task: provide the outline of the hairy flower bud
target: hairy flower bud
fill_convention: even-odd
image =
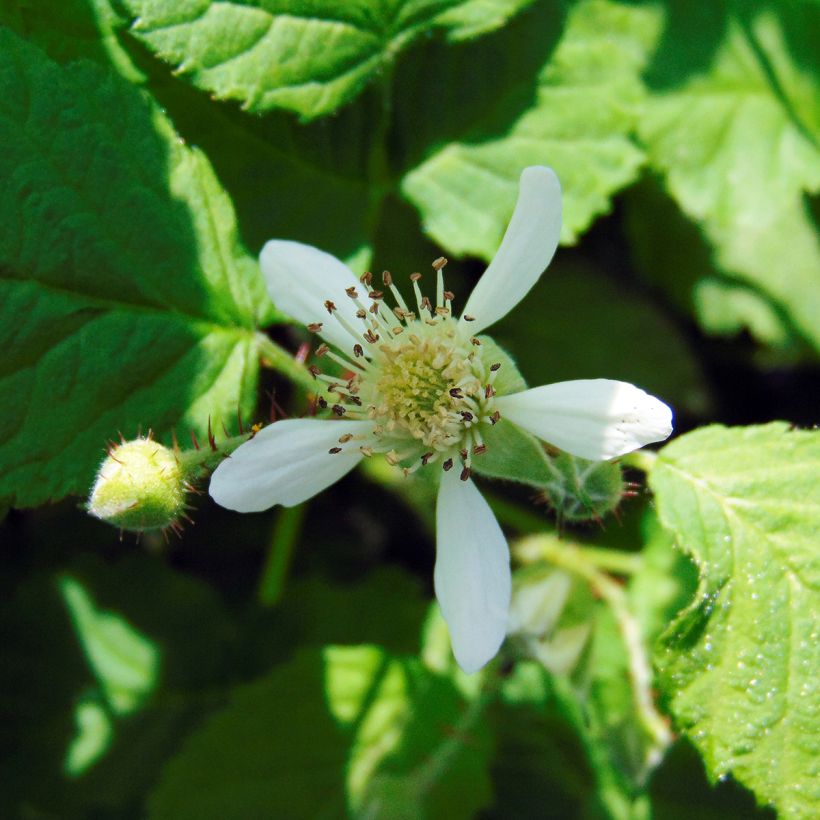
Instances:
[[[100,468],[86,508],[90,514],[121,529],[139,531],[165,528],[173,525],[184,511],[186,487],[185,475],[177,457],[172,450],[149,438],[138,438],[112,448]]]
[[[602,519],[617,508],[626,492],[620,465],[611,461],[590,461],[562,452],[550,458],[555,478],[548,484],[542,485],[544,501],[555,510],[559,521],[576,522]]]

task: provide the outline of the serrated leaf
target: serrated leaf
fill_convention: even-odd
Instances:
[[[813,9],[802,3],[731,5],[727,14],[720,5],[705,1],[672,7],[670,24],[653,73],[658,91],[648,101],[638,129],[653,166],[664,174],[666,187],[686,214],[701,226],[714,247],[717,264],[743,285],[751,285],[783,312],[803,338],[820,350],[820,243],[803,194],[820,191],[820,133],[816,77],[802,67],[813,47],[810,34]],[[681,61],[693,52],[708,53],[702,40],[704,29],[719,37],[706,69],[680,84]],[[776,338],[774,330],[749,308],[748,299],[729,308],[766,342]]]
[[[233,210],[202,153],[182,145],[165,118],[134,89],[90,62],[60,67],[6,30],[0,33],[0,134],[4,148],[0,156],[0,175],[6,181],[0,194],[0,344],[10,352],[0,369],[0,496],[10,496],[23,507],[87,490],[106,441],[119,431],[132,437],[141,424],[163,435],[173,426],[204,431],[209,420],[231,424],[240,405],[248,416],[253,405],[257,368],[255,320],[269,305],[256,265],[237,244]]]
[[[190,736],[167,768],[149,803],[149,820],[196,818],[200,820],[277,816],[293,818],[342,817],[349,811],[371,811],[364,816],[392,817],[400,807],[389,803],[399,795],[413,805],[423,805],[430,817],[468,817],[486,802],[485,751],[476,743],[460,745],[443,780],[412,779],[411,774],[424,763],[437,744],[447,741],[442,728],[457,721],[462,704],[450,682],[425,670],[418,661],[394,658],[375,646],[306,649],[259,681],[234,688],[229,704]]]
[[[160,57],[181,73],[190,76],[193,83],[221,99],[239,100],[244,108],[261,113],[278,107],[298,113],[306,120],[332,112],[356,96],[364,86],[386,70],[397,55],[411,40],[432,27],[438,14],[461,4],[464,0],[362,0],[340,3],[329,0],[304,0],[300,2],[217,2],[213,0],[125,0],[126,7],[136,17],[131,32]]]
[[[716,778],[730,773],[755,792],[760,802],[774,804],[785,817],[814,817],[820,793],[820,745],[817,670],[820,665],[820,646],[816,639],[816,615],[820,601],[820,559],[816,538],[820,527],[820,433],[792,430],[782,421],[763,426],[743,428],[708,427],[688,434],[663,449],[650,475],[661,521],[696,562],[701,576],[697,597],[664,634],[656,659],[671,711],[704,757],[709,773]]]
[[[497,249],[514,206],[521,169],[530,164],[544,164],[556,169],[565,194],[562,241],[569,244],[588,228],[596,216],[608,211],[611,194],[635,179],[644,156],[629,136],[636,122],[644,87],[639,78],[658,31],[658,10],[605,0],[583,0],[571,9],[563,35],[554,53],[549,53],[558,23],[548,4],[524,15],[504,32],[484,42],[487,63],[503,76],[506,66],[520,61],[522,35],[527,50],[538,44],[542,49],[534,98],[501,136],[480,126],[441,147],[404,177],[401,191],[420,210],[427,233],[453,254],[473,254],[489,260]],[[504,89],[507,99],[485,89],[482,100],[493,99],[492,111],[517,103],[523,89],[521,74]],[[454,50],[453,59],[463,72],[464,59]]]

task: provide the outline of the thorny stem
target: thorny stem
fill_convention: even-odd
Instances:
[[[189,475],[201,469],[212,469],[252,436],[251,431],[219,441],[214,440],[215,449],[206,441],[202,443],[199,449],[194,449],[177,452],[177,458],[185,474]]]
[[[599,569],[626,576],[633,574],[641,568],[643,561],[641,554],[608,548],[590,547],[578,544],[573,546],[584,558]],[[494,513],[500,522],[517,530],[523,535],[544,533],[545,523],[541,517],[519,507],[515,504],[485,491],[484,495]]]
[[[647,753],[646,765],[650,768],[657,764],[672,739],[671,733],[664,719],[656,709],[651,696],[652,675],[649,661],[643,643],[639,625],[628,606],[626,595],[621,586],[611,578],[599,571],[586,552],[575,545],[552,538],[533,536],[519,541],[512,552],[523,563],[547,562],[577,575],[584,579],[596,594],[609,605],[618,625],[628,657],[628,666],[635,704],[642,727],[653,742]]]
[[[296,359],[288,352],[277,345],[262,333],[257,333],[255,337],[263,363],[281,373],[307,392],[314,394],[317,390],[316,382],[307,367]]]

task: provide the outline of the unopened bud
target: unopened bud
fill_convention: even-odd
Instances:
[[[620,465],[612,461],[592,462],[561,452],[551,458],[555,479],[542,486],[542,496],[545,502],[554,509],[559,521],[574,522],[598,520],[617,509],[624,495],[625,489]]]
[[[101,465],[87,505],[88,512],[96,517],[124,530],[140,531],[166,528],[174,524],[184,511],[186,483],[184,473],[174,452],[150,438],[139,438],[114,447]]]
[[[568,674],[574,669],[580,658],[590,633],[590,624],[586,621],[575,621],[572,614],[566,615],[573,586],[572,576],[561,570],[551,570],[546,573],[518,573],[514,581],[512,600],[509,615],[508,634],[515,637],[517,643],[524,653],[536,659],[553,674]]]

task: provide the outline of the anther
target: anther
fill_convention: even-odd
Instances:
[[[348,442],[353,439],[353,435],[352,433],[348,433],[343,435],[338,439],[338,440],[340,444],[343,444]]]
[[[443,307],[435,307],[435,313],[440,316],[444,317],[449,316],[450,312],[449,308]]]
[[[329,352],[329,348],[327,344],[321,343],[314,353],[318,357],[323,357]]]
[[[358,358],[364,355],[363,347],[358,343],[353,346],[353,350],[354,356]]]
[[[323,397],[319,396],[317,400],[317,402],[320,408],[325,409],[329,406],[327,402]]]
[[[471,474],[471,469],[465,466],[461,472],[460,477],[460,481],[466,481],[470,478]]]
[[[335,309],[336,311],[336,307],[334,303],[330,300],[325,300],[324,305],[327,310],[329,314],[332,314]]]
[[[453,292],[445,290],[443,295],[445,300],[448,301],[452,301],[456,298]]]
[[[359,279],[362,284],[369,288],[372,282],[372,272],[366,271]]]
[[[470,341],[475,346],[480,346],[481,344],[480,340],[476,337],[472,337]]]
[[[381,291],[375,290],[371,290],[368,294],[369,298],[377,301],[383,299],[384,293]]]
[[[487,448],[486,444],[481,444],[475,446],[472,451],[474,455],[480,455],[486,452]]]
[[[432,267],[437,271],[443,269],[446,265],[448,261],[445,257],[439,257],[432,263]]]
[[[382,274],[382,278],[384,286],[389,287],[391,286],[393,281],[392,276],[389,272],[385,270]]]
[[[434,454],[435,453],[431,451],[426,453],[421,456],[421,461],[422,465],[426,466],[431,458],[432,458]]]
[[[442,466],[444,471],[449,471],[453,466],[453,458],[449,458],[443,462]]]
[[[429,298],[430,297],[424,296],[421,303],[421,308],[428,310],[432,314],[434,310]]]
[[[501,367],[501,363],[495,363],[490,366],[490,372],[494,372],[498,371]]]
[[[459,399],[463,398],[463,395],[461,389],[456,387],[457,388],[451,388],[449,391],[450,396],[454,398]]]
[[[473,421],[473,415],[468,411],[461,411],[461,414],[462,418],[465,422],[469,422]]]
[[[379,335],[374,333],[371,329],[369,329],[364,335],[365,340],[370,343],[373,344],[380,339]]]
[[[307,325],[307,330],[312,333],[316,333],[320,332],[324,324],[320,322],[314,322],[316,323],[311,323]]]
[[[341,416],[345,415],[346,411],[342,405],[338,404],[334,404],[331,409],[332,409],[333,413],[337,415],[337,416]]]
[[[486,399],[488,399],[496,395],[496,391],[490,383],[485,386],[484,395]]]
[[[343,448],[339,447],[333,447],[328,450],[329,454],[336,454],[341,452]]]
[[[410,274],[410,279],[413,283],[417,282],[422,278],[422,274],[418,272],[415,272]]]
[[[462,319],[465,321],[470,322],[475,321],[475,317],[467,314],[463,314]]]
[[[491,424],[495,425],[501,418],[501,416],[500,411],[496,410],[490,417],[490,420]]]
[[[345,293],[352,299],[358,299],[358,293],[354,285],[345,289]]]
[[[362,445],[359,449],[362,454],[367,457],[371,457],[373,455],[373,451],[372,448]]]
[[[469,454],[467,449],[466,448],[462,448],[459,452],[459,454],[462,460],[466,462]]]
[[[367,315],[367,314],[365,310],[366,309],[360,308],[356,311],[356,317],[361,320],[366,319]]]
[[[319,376],[321,371],[320,371],[318,367],[314,365],[308,366],[308,370],[311,374],[314,379],[316,379],[318,375]]]

